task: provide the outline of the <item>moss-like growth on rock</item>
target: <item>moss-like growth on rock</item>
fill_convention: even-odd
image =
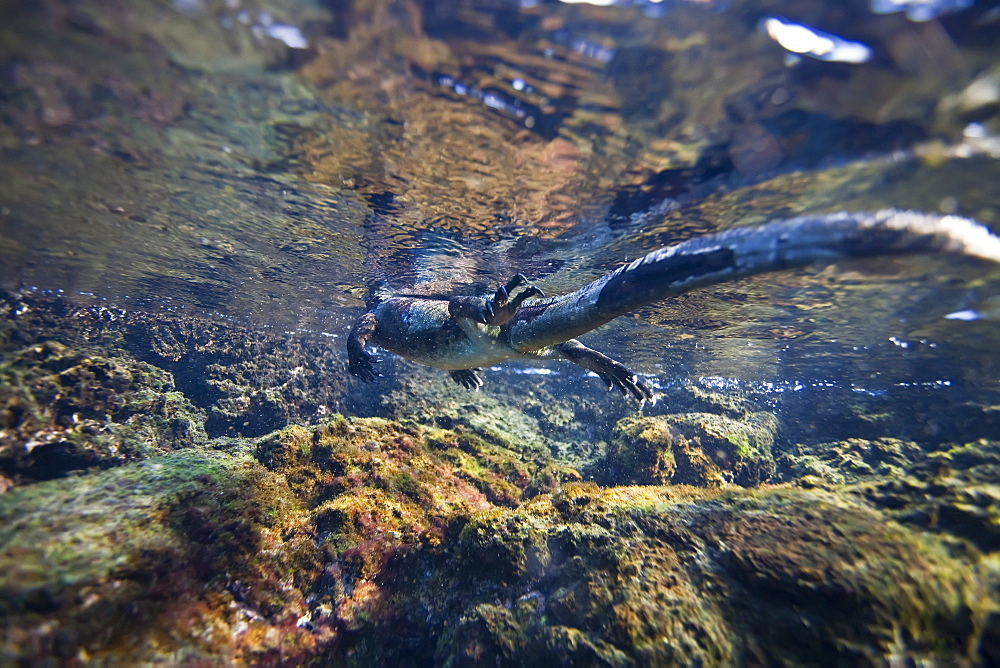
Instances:
[[[0,612],[5,620],[0,645],[5,660],[33,662],[43,659],[196,662],[262,658],[312,650],[334,631],[320,628],[310,633],[295,624],[308,611],[304,595],[322,573],[320,553],[304,526],[295,499],[281,478],[273,476],[248,456],[186,451],[100,473],[38,483],[0,495]],[[278,634],[270,642],[261,640],[270,630]]]
[[[693,413],[650,417],[624,418],[617,423],[607,458],[597,473],[603,479],[615,484],[688,484],[698,486],[717,486],[734,483],[744,486],[753,486],[768,480],[775,470],[772,448],[778,425],[777,419],[769,413],[754,413],[741,420],[707,413]]]
[[[431,653],[439,665],[521,664],[708,665],[811,663],[821,657],[832,662],[873,665],[892,660],[957,662],[974,659],[990,609],[981,592],[996,584],[992,576],[978,573],[937,539],[911,532],[872,509],[831,494],[798,490],[720,491],[670,487],[599,488],[593,485],[571,485],[555,495],[538,497],[514,510],[494,510],[474,516],[426,580],[406,580],[402,574],[428,563],[415,556],[386,571],[385,577],[398,577],[397,605],[416,610],[437,627],[437,644],[403,639],[380,643],[381,656]],[[378,619],[366,633],[379,633]],[[364,652],[376,644],[359,643]]]
[[[327,545],[338,554],[348,553],[363,578],[374,577],[387,555],[402,546],[439,543],[450,521],[496,505],[515,506],[527,487],[550,489],[565,477],[579,477],[575,472],[553,473],[551,460],[539,452],[532,457],[508,447],[510,443],[491,441],[460,426],[454,430],[401,424],[378,418],[346,419],[337,415],[327,423],[311,430],[292,426],[260,441],[256,456],[269,468],[282,473],[309,511],[318,531],[328,536]]]
[[[901,521],[913,524],[923,529],[953,535],[968,541],[983,552],[1000,553],[1000,442],[984,440],[954,447],[930,454],[900,475],[863,481],[855,490]]]
[[[796,445],[794,453],[785,453],[779,457],[780,480],[796,480],[800,485],[808,487],[824,483],[841,484],[869,479],[878,476],[894,477],[900,475],[907,466],[925,457],[924,453],[915,442],[891,438],[880,438],[872,440],[852,438],[843,441],[831,442],[812,445]]]
[[[86,355],[55,341],[46,341],[7,355],[0,367],[0,471],[16,482],[58,477],[70,471],[92,467],[106,467],[204,443],[207,439],[204,428],[205,415],[175,390],[172,375],[152,365],[125,358]]]
[[[110,316],[107,308],[81,306],[70,301],[37,294],[15,295],[0,290],[0,396],[39,375],[31,366],[39,361],[30,351],[41,348],[43,357],[110,364],[132,376],[132,388],[148,383],[154,392],[179,392],[168,401],[179,408],[178,400],[187,399],[196,409],[195,428],[212,436],[263,436],[290,423],[307,424],[322,421],[341,408],[348,381],[337,357],[326,355],[326,346],[308,336],[171,313],[131,313],[126,317]],[[176,425],[162,425],[155,418],[176,418],[168,406],[165,417],[158,405],[144,406],[140,403],[134,411],[108,417],[112,426],[135,415],[153,418],[152,430],[178,431]],[[101,397],[92,393],[95,403],[77,402],[99,410]],[[164,438],[156,434],[142,433],[141,439]],[[30,398],[19,397],[15,403],[32,403]],[[57,385],[72,380],[56,378]]]
[[[394,587],[382,577],[391,565],[415,553],[435,554],[453,541],[468,518],[501,506],[513,507],[522,501],[526,488],[547,492],[568,477],[580,477],[574,470],[561,471],[544,453],[512,449],[509,439],[489,439],[489,432],[478,432],[460,425],[450,429],[400,423],[377,418],[348,419],[337,415],[326,423],[311,429],[292,426],[259,441],[255,454],[267,468],[283,476],[297,496],[327,558],[324,577],[316,591],[316,611],[356,636],[381,621],[405,619],[409,612],[396,606]]]

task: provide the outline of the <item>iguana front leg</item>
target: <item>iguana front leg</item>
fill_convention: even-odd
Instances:
[[[470,328],[468,321],[478,324],[499,327],[510,321],[515,315],[521,304],[528,298],[544,296],[543,292],[535,286],[529,286],[513,297],[509,295],[517,288],[528,283],[524,274],[518,273],[504,285],[500,285],[490,299],[478,296],[456,296],[449,299],[448,310],[451,317],[464,322],[458,324],[473,337],[475,325]],[[470,390],[479,390],[483,383],[478,373],[479,369],[454,370],[450,374],[455,381]]]
[[[635,373],[620,363],[595,350],[591,349],[573,338],[565,342],[551,347],[562,357],[597,374],[607,385],[609,389],[617,388],[625,396],[632,395],[641,402],[647,401],[655,401],[652,390],[644,383],[638,380]]]
[[[499,286],[491,302],[491,308],[492,314],[490,318],[485,324],[496,325],[504,325],[512,319],[521,305],[526,299],[534,297],[544,298],[544,292],[535,286],[530,285],[511,299],[510,294],[515,288],[528,283],[527,278],[522,273],[518,273],[504,285]]]
[[[381,360],[365,350],[366,344],[376,330],[377,322],[374,314],[366,313],[356,322],[348,336],[347,347],[350,373],[366,382],[373,382],[379,375],[373,366]]]
[[[526,299],[534,297],[544,297],[543,291],[534,286],[529,286],[511,299],[509,294],[516,288],[527,283],[527,278],[523,274],[518,273],[504,285],[498,287],[493,297],[489,300],[476,296],[460,296],[452,297],[449,302],[449,314],[456,318],[467,318],[482,324],[497,326],[504,325],[512,319],[520,306]]]

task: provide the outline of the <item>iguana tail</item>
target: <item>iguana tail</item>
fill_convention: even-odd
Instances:
[[[954,216],[940,216],[907,211],[887,210],[874,213],[843,213],[799,217],[755,226],[731,229],[656,250],[566,295],[523,304],[509,327],[512,346],[524,353],[573,338],[640,307],[697,288],[758,274],[817,263],[828,264],[844,259],[886,255],[939,252],[965,254],[1000,262],[1000,239],[974,221]]]

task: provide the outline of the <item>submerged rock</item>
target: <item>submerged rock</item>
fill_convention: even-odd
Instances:
[[[822,482],[840,484],[859,481],[879,476],[899,476],[906,467],[923,458],[925,453],[915,442],[891,438],[870,439],[850,438],[843,441],[824,443],[813,445],[797,445],[794,453],[784,453],[781,457],[781,479],[786,480],[797,480],[801,486],[813,486]]]
[[[312,430],[292,426],[260,441],[256,455],[265,466],[286,478],[330,548],[350,562],[356,577],[375,578],[387,555],[411,546],[440,544],[451,522],[497,506],[517,506],[528,488],[547,492],[566,480],[580,479],[576,470],[557,466],[546,454],[508,442],[494,440],[461,426],[451,429],[406,425],[378,418],[345,419],[339,415]],[[357,582],[349,581],[346,589],[353,589]]]
[[[778,425],[777,419],[769,413],[754,413],[741,420],[707,413],[692,413],[650,417],[626,417],[616,424],[603,475],[613,484],[685,484],[699,486],[717,486],[734,483],[744,486],[753,486],[767,481],[776,469],[772,449]]]
[[[320,422],[339,410],[347,382],[338,357],[328,355],[328,347],[309,336],[252,327],[198,316],[138,313],[114,317],[106,307],[81,305],[71,300],[34,293],[14,294],[0,290],[0,373],[0,398],[16,405],[9,410],[38,412],[27,406],[66,392],[47,392],[33,398],[21,395],[20,387],[45,375],[41,358],[48,358],[54,388],[73,379],[55,375],[83,359],[111,365],[111,374],[130,378],[114,382],[135,388],[149,382],[152,391],[168,394],[168,408],[147,404],[148,394],[120,392],[112,405],[122,410],[108,413],[109,429],[126,428],[118,422],[135,422],[190,413],[199,444],[209,436],[262,436],[292,423],[303,424]],[[78,396],[83,387],[75,387],[68,392],[79,407],[92,400],[91,408],[100,413],[107,406],[99,392]],[[93,369],[90,386],[101,383],[106,374]],[[162,441],[162,436],[143,436],[147,440]],[[17,417],[6,417],[8,430]]]
[[[306,610],[302,585],[314,581],[317,548],[306,532],[288,487],[247,456],[186,451],[112,470],[22,487],[0,496],[0,613],[6,621],[0,635],[0,662],[36,662],[48,659],[130,663],[159,660],[173,663],[224,662],[237,658],[263,657],[273,649],[289,657],[333,632],[318,628],[309,633],[295,625]],[[270,644],[258,639],[272,629],[281,634]]]
[[[371,627],[369,620],[396,614],[391,591],[380,577],[387,565],[413,551],[437,552],[476,513],[519,503],[525,488],[550,489],[564,478],[544,456],[510,449],[468,431],[407,426],[381,419],[348,419],[338,416],[317,428],[290,427],[259,441],[252,457],[238,440],[217,440],[229,453],[188,450],[98,473],[28,485],[0,495],[0,612],[7,622],[0,634],[0,658],[29,662],[47,658],[169,662],[290,660],[314,656],[337,645],[342,635]]]
[[[187,394],[208,412],[206,428],[211,436],[262,436],[293,423],[312,423],[321,421],[337,410],[346,382],[337,358],[327,355],[325,348],[309,337],[196,318],[153,318],[138,316],[128,332],[129,345],[134,354],[174,372]]]
[[[1000,442],[983,439],[977,442],[956,446],[928,454],[900,475],[869,480],[858,486],[858,492],[900,521],[913,524],[920,528],[958,537],[989,553],[1000,552]]]
[[[59,477],[71,471],[97,466],[106,467],[204,443],[207,439],[204,427],[205,415],[175,390],[172,375],[157,367],[127,358],[87,355],[54,341],[47,341],[8,355],[0,370],[0,473],[14,482]]]
[[[608,487],[576,482],[556,462],[532,449],[489,439],[463,426],[447,429],[377,419],[335,417],[317,428],[290,427],[259,440],[251,451],[235,439],[215,441],[229,453],[186,450],[100,472],[25,486],[0,495],[0,650],[4,660],[32,662],[40,659],[249,663],[316,660],[342,664],[588,663],[689,665],[807,663],[821,656],[845,663],[873,665],[891,661],[977,662],[1000,656],[1000,616],[992,615],[1000,596],[995,484],[997,457],[990,442],[952,448],[906,468],[900,479],[877,478],[854,487],[738,489],[682,486]],[[689,415],[645,423],[645,430],[697,422]]]
[[[632,413],[634,409],[624,398],[613,397],[596,381],[584,383],[571,394],[560,393],[558,385],[541,381],[526,383],[511,382],[509,374],[491,372],[484,374],[486,382],[481,391],[472,393],[456,383],[445,372],[406,362],[396,362],[404,368],[395,374],[391,391],[369,393],[369,386],[361,387],[347,407],[353,412],[451,429],[466,429],[490,441],[501,443],[520,451],[545,452],[564,466],[581,470],[591,467],[604,458],[612,420]]]
[[[599,488],[593,485],[570,485],[555,494],[538,497],[516,509],[481,512],[471,519],[443,557],[414,556],[385,571],[396,585],[397,616],[365,631],[352,659],[359,663],[409,656],[444,665],[514,664],[707,665],[810,663],[818,659],[871,666],[892,660],[952,662],[975,659],[982,626],[990,608],[981,595],[995,584],[993,576],[973,570],[971,561],[953,557],[943,541],[907,530],[872,509],[828,493],[797,490],[687,492],[668,487]],[[417,617],[430,620],[429,636],[385,639],[392,624],[413,624]],[[432,569],[424,578],[407,575]]]

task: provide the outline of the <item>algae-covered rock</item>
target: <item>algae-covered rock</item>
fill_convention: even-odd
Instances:
[[[64,475],[70,471],[94,466],[107,467],[203,443],[207,440],[204,428],[205,415],[174,389],[173,376],[157,367],[128,358],[87,355],[55,341],[46,341],[10,354],[0,367],[0,470],[15,480],[45,479]]]
[[[450,522],[496,506],[513,506],[520,502],[526,488],[549,489],[562,481],[548,458],[538,452],[531,455],[510,448],[510,442],[491,442],[473,431],[457,427],[453,430],[402,424],[378,418],[347,419],[337,415],[323,425],[310,429],[290,427],[259,441],[256,454],[263,464],[287,478],[331,552],[348,560],[359,578],[375,578],[388,555],[408,546],[440,544]]]
[[[47,370],[60,372],[84,360],[112,363],[115,375],[125,373],[131,377],[123,381],[136,391],[125,397],[127,405],[120,413],[109,413],[107,430],[117,430],[153,444],[183,438],[184,425],[172,419],[189,417],[192,442],[204,442],[207,436],[262,436],[288,425],[317,423],[340,411],[349,378],[336,355],[329,355],[328,345],[307,335],[257,328],[195,315],[130,313],[127,317],[110,317],[108,308],[80,305],[70,300],[37,293],[12,294],[0,289],[0,347],[5,351],[0,358],[0,399]],[[78,387],[70,390],[81,407],[92,396],[95,401],[87,407],[97,410],[109,406],[100,394],[79,396]],[[93,385],[105,376],[95,370],[90,380]],[[60,387],[74,378],[52,377]],[[14,403],[29,405],[34,399],[23,396]],[[58,393],[43,393],[34,400],[65,393],[62,387]],[[163,403],[155,401],[157,392],[165,395]],[[137,392],[146,385],[154,394]],[[120,397],[110,405],[120,406]],[[138,431],[139,422],[148,429]]]
[[[669,482],[673,478],[677,467],[674,455],[674,444],[680,434],[671,428],[668,422],[660,418],[638,418],[621,419],[616,425],[615,436],[610,447],[607,459],[608,475],[638,484],[661,484]]]
[[[1000,593],[1000,562],[980,551],[996,550],[996,448],[988,442],[951,448],[908,468],[896,487],[874,482],[844,491],[699,489],[688,486],[600,488],[596,483],[570,483],[527,500],[523,494],[551,464],[464,428],[446,429],[376,419],[335,418],[316,428],[290,427],[259,441],[253,455],[185,451],[76,478],[42,482],[0,495],[0,595],[6,622],[0,649],[8,660],[56,659],[246,663],[316,659],[349,664],[519,664],[708,665],[806,663],[821,655],[843,663],[874,665],[894,660],[952,663],[1000,657],[995,610]],[[968,549],[956,549],[955,536],[969,541]],[[646,431],[671,421],[645,422]]]
[[[910,467],[901,475],[871,479],[858,486],[858,492],[901,522],[911,523],[923,529],[956,536],[989,553],[1000,551],[1000,442],[983,439],[976,442],[954,446],[928,455]]]
[[[990,584],[965,561],[954,557],[940,540],[910,531],[866,507],[830,494],[797,490],[720,492],[641,487],[600,489],[592,485],[574,485],[552,496],[538,497],[514,510],[496,510],[477,515],[466,525],[448,559],[429,579],[408,586],[399,603],[414,607],[438,626],[434,661],[441,665],[534,664],[684,665],[799,664],[820,660],[857,665],[878,665],[891,660],[956,662],[974,660],[981,627],[989,611],[980,592]],[[415,656],[428,647],[414,643]]]
[[[907,466],[923,458],[926,454],[915,442],[892,438],[880,438],[871,440],[855,438],[812,445],[797,445],[794,453],[785,453],[780,458],[781,479],[796,480],[804,486],[812,486],[822,482],[840,484],[868,479],[878,476],[894,477],[900,475]]]
[[[94,474],[37,483],[0,495],[0,610],[8,625],[0,633],[0,656],[25,662],[48,658],[85,660],[254,662],[315,656],[332,646],[349,647],[341,633],[357,634],[371,627],[371,620],[398,617],[400,612],[382,575],[386,567],[413,551],[434,553],[450,542],[470,516],[499,506],[516,506],[529,484],[541,490],[560,482],[547,458],[537,453],[535,458],[459,426],[454,430],[408,425],[381,419],[347,419],[337,416],[317,428],[290,427],[259,441],[253,458],[235,441],[216,441],[227,453],[191,449]]]
[[[288,657],[333,635],[318,624],[311,633],[297,627],[295,621],[308,611],[302,590],[321,574],[320,554],[303,526],[288,487],[245,454],[200,453],[190,450],[98,473],[37,483],[0,495],[0,613],[5,621],[0,634],[0,662],[54,660],[187,663],[201,661],[216,663],[283,653]]]
[[[754,486],[769,479],[776,469],[772,451],[778,420],[770,413],[754,413],[741,420],[707,413],[692,413],[652,417],[631,417],[620,420],[616,425],[606,461],[600,475],[614,484],[687,484],[699,486],[716,486],[733,483],[745,486]]]
[[[138,316],[128,332],[129,347],[133,354],[173,372],[186,393],[208,412],[206,428],[210,436],[262,436],[291,424],[315,423],[338,411],[347,380],[338,358],[327,354],[326,348],[310,338],[235,324],[190,318],[155,319]]]
[[[290,427],[258,441],[256,457],[289,484],[303,508],[303,518],[310,526],[327,558],[323,577],[315,586],[313,611],[320,617],[362,639],[374,620],[404,619],[411,613],[395,601],[395,583],[385,578],[387,568],[412,554],[436,554],[452,541],[469,517],[501,506],[512,507],[522,501],[526,489],[547,490],[563,481],[547,455],[529,446],[519,450],[511,438],[491,439],[488,433],[457,424],[450,429],[372,418],[335,417],[315,428]],[[413,633],[425,634],[426,620],[409,625]],[[330,651],[347,651],[353,641],[347,640]]]
[[[546,452],[546,430],[539,420],[527,414],[521,405],[513,405],[490,393],[491,391],[471,393],[440,370],[416,367],[409,368],[396,379],[397,388],[381,397],[379,409],[382,416],[403,421],[410,420],[447,429],[458,428],[466,429],[490,441],[501,443],[508,447],[535,453]]]

